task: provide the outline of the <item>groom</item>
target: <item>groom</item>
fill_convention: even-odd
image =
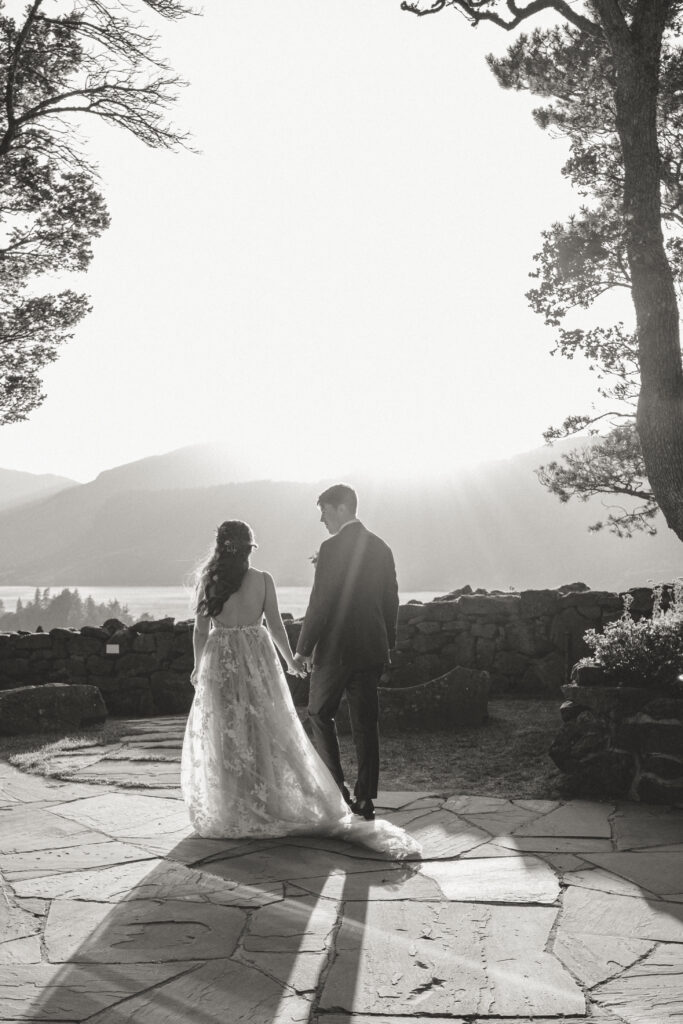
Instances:
[[[353,811],[368,820],[373,820],[379,770],[378,700],[377,689],[382,670],[395,643],[398,606],[398,591],[393,556],[389,547],[356,519],[357,495],[349,485],[336,484],[323,492],[318,499],[322,522],[332,536],[322,544],[317,558],[313,588],[298,642],[295,660],[311,673],[309,711],[314,745]],[[358,766],[358,773],[353,802],[344,781],[335,722],[335,716],[344,692],[347,696]]]

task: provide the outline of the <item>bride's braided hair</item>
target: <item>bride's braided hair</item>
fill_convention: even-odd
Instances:
[[[249,559],[252,549],[256,546],[252,530],[247,523],[237,520],[230,520],[222,523],[217,529],[215,550],[208,561],[198,572],[196,613],[214,617],[219,614],[228,598],[239,589],[249,566]]]

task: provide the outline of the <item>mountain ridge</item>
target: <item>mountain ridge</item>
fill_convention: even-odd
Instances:
[[[265,480],[225,480],[224,474],[242,472],[238,459],[215,459],[215,446],[193,446],[110,469],[86,484],[73,484],[14,508],[0,509],[0,583],[55,587],[77,580],[84,585],[174,585],[184,583],[211,546],[216,526],[225,518],[245,518],[255,529],[260,546],[253,559],[256,566],[270,570],[281,586],[310,586],[313,574],[311,559],[327,535],[319,522],[316,497],[332,480],[309,481]],[[465,584],[493,589],[554,587],[578,578],[595,587],[619,589],[683,575],[683,546],[660,518],[658,537],[635,536],[631,541],[587,532],[587,527],[605,512],[600,500],[562,504],[540,486],[532,469],[563,451],[555,445],[454,472],[448,480],[413,483],[357,477],[360,516],[369,528],[383,536],[394,550],[401,590],[448,591]]]

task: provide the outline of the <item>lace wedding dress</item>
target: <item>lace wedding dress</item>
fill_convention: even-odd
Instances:
[[[213,622],[199,667],[195,696],[186,727],[181,764],[181,789],[194,827],[201,836],[218,838],[277,837],[296,835],[323,835],[358,843],[396,859],[420,858],[420,845],[403,830],[384,820],[366,821],[350,813],[340,791],[303,730],[269,632],[261,625],[229,627]]]

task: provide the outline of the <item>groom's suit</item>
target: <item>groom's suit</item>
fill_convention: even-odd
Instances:
[[[393,556],[389,547],[378,537],[367,530],[360,521],[353,520],[322,544],[318,556],[312,592],[297,646],[297,654],[313,657],[309,704],[309,714],[316,748],[341,789],[343,776],[334,718],[344,691],[347,696],[358,763],[358,777],[354,793],[360,801],[376,797],[379,768],[378,707],[377,689],[382,670],[395,643],[398,606],[398,590]]]

